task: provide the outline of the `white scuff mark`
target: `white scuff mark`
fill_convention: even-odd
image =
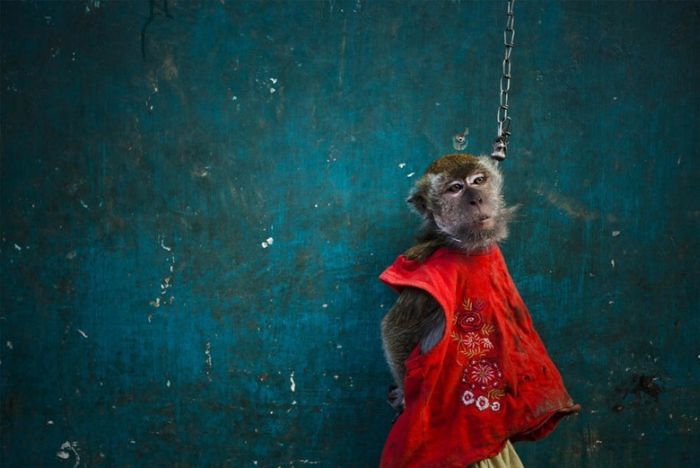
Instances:
[[[76,52],[73,52],[72,55],[71,61],[75,62],[76,60]]]
[[[71,442],[67,441],[61,444],[60,449],[57,451],[56,456],[61,459],[66,460],[70,458],[69,450],[73,454],[75,458],[75,462],[72,468],[77,468],[80,464],[80,457],[76,449],[78,445],[76,441]]]
[[[304,459],[300,459],[298,460],[293,460],[288,464],[292,465],[295,463],[307,464],[311,464],[316,465],[314,464],[318,464],[322,463],[319,461]]]
[[[86,202],[84,202],[81,198],[79,201],[82,207],[86,209],[90,208],[89,207]]]
[[[618,100],[618,97],[617,96],[613,96],[613,100],[616,101]]]
[[[149,302],[149,306],[150,305],[155,308],[159,308],[161,304],[160,299],[160,297],[158,297],[154,300]]]
[[[134,439],[130,439],[129,443],[130,442],[132,444],[136,444],[136,441]]]
[[[205,166],[202,168],[195,168],[192,172],[193,176],[200,178],[207,178],[210,174],[210,172],[211,166]]]
[[[261,247],[264,249],[268,248],[269,246],[273,245],[274,241],[275,240],[271,237],[268,237],[266,240],[261,243]]]
[[[166,387],[169,388],[171,387],[171,381],[168,379],[166,382]]]
[[[77,331],[83,338],[87,339],[88,337],[88,336],[83,330],[79,329],[77,329]]]
[[[336,349],[341,349],[344,347],[340,344],[337,344],[336,347]]]
[[[69,260],[73,260],[77,255],[77,251],[76,250],[72,250],[66,254],[65,258]]]
[[[406,163],[404,162],[400,163],[399,162],[398,167],[402,169],[406,166]]]
[[[613,230],[615,231],[612,231],[612,237],[618,237],[620,235],[621,231],[617,230]]]
[[[22,251],[22,247],[20,246],[16,243],[14,243],[14,248],[18,251]]]
[[[314,208],[318,208],[319,204],[318,206],[318,203],[315,203],[314,206]]]
[[[676,164],[679,165],[681,164],[682,159],[682,155],[678,157]]]
[[[172,287],[171,278],[170,276],[166,277],[165,277],[163,281],[160,285],[161,291],[161,295],[165,295],[166,294],[168,289]]]
[[[49,425],[53,425],[54,423],[54,421],[52,420],[48,420],[46,424]]]
[[[296,386],[296,384],[294,378],[294,371],[292,371],[290,377],[290,388],[291,392],[295,392]]]
[[[6,346],[9,350],[13,350],[13,344],[10,340],[6,341]]]
[[[270,89],[270,94],[274,94],[276,92],[276,88],[272,87]]]
[[[160,244],[161,248],[162,248],[166,251],[170,252],[172,251],[172,247],[166,246],[164,243],[164,239],[161,239],[161,243]]]
[[[278,79],[273,77],[271,77],[270,80],[273,84],[276,84],[278,81]]]
[[[208,379],[210,382],[212,381],[210,373],[211,373],[212,365],[211,343],[210,342],[206,342],[205,349],[205,354],[206,358],[205,360],[206,368],[206,372]]]
[[[327,303],[323,303],[325,304],[322,304],[322,308],[328,308],[328,304]]]
[[[409,178],[414,176],[415,174],[415,172],[410,172],[412,173],[407,174],[408,179]]]
[[[339,375],[336,374],[332,377],[336,380],[340,379],[339,378]]]
[[[613,259],[612,258],[610,262],[613,269],[614,267],[615,269],[615,260]]]

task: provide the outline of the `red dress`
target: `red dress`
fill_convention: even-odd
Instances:
[[[382,453],[381,467],[464,467],[477,461],[492,457],[500,452],[507,440],[536,440],[549,434],[563,416],[579,410],[565,389],[561,377],[534,328],[528,311],[510,276],[499,248],[495,246],[482,253],[469,255],[445,248],[439,249],[422,264],[400,256],[379,278],[397,290],[409,286],[425,290],[438,301],[445,313],[446,325],[443,339],[428,353],[421,355],[417,346],[407,360],[404,386],[405,410],[392,427]]]

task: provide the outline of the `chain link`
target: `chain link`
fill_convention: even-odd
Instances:
[[[498,126],[496,139],[494,143],[493,150],[491,157],[500,161],[505,160],[508,141],[511,133],[510,128],[511,119],[508,115],[509,105],[509,94],[511,83],[511,53],[514,46],[514,39],[515,35],[514,24],[514,4],[515,0],[507,0],[506,20],[506,26],[503,34],[505,50],[504,58],[502,64],[502,75],[500,81],[500,99],[497,114],[497,120]]]

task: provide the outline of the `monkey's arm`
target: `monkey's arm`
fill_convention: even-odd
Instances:
[[[444,332],[445,324],[444,314],[441,307],[435,299],[423,290],[411,287],[403,289],[397,301],[384,318],[381,327],[384,350],[390,370],[398,388],[403,392],[403,385],[405,374],[405,361],[415,347],[420,343],[422,353],[426,353],[440,341]]]

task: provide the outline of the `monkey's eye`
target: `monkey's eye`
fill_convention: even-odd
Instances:
[[[446,191],[453,193],[457,193],[461,191],[464,187],[464,184],[460,182],[457,182],[450,184]]]
[[[481,185],[486,182],[487,178],[486,175],[479,173],[480,174],[475,174],[467,178],[467,182],[471,185]]]

